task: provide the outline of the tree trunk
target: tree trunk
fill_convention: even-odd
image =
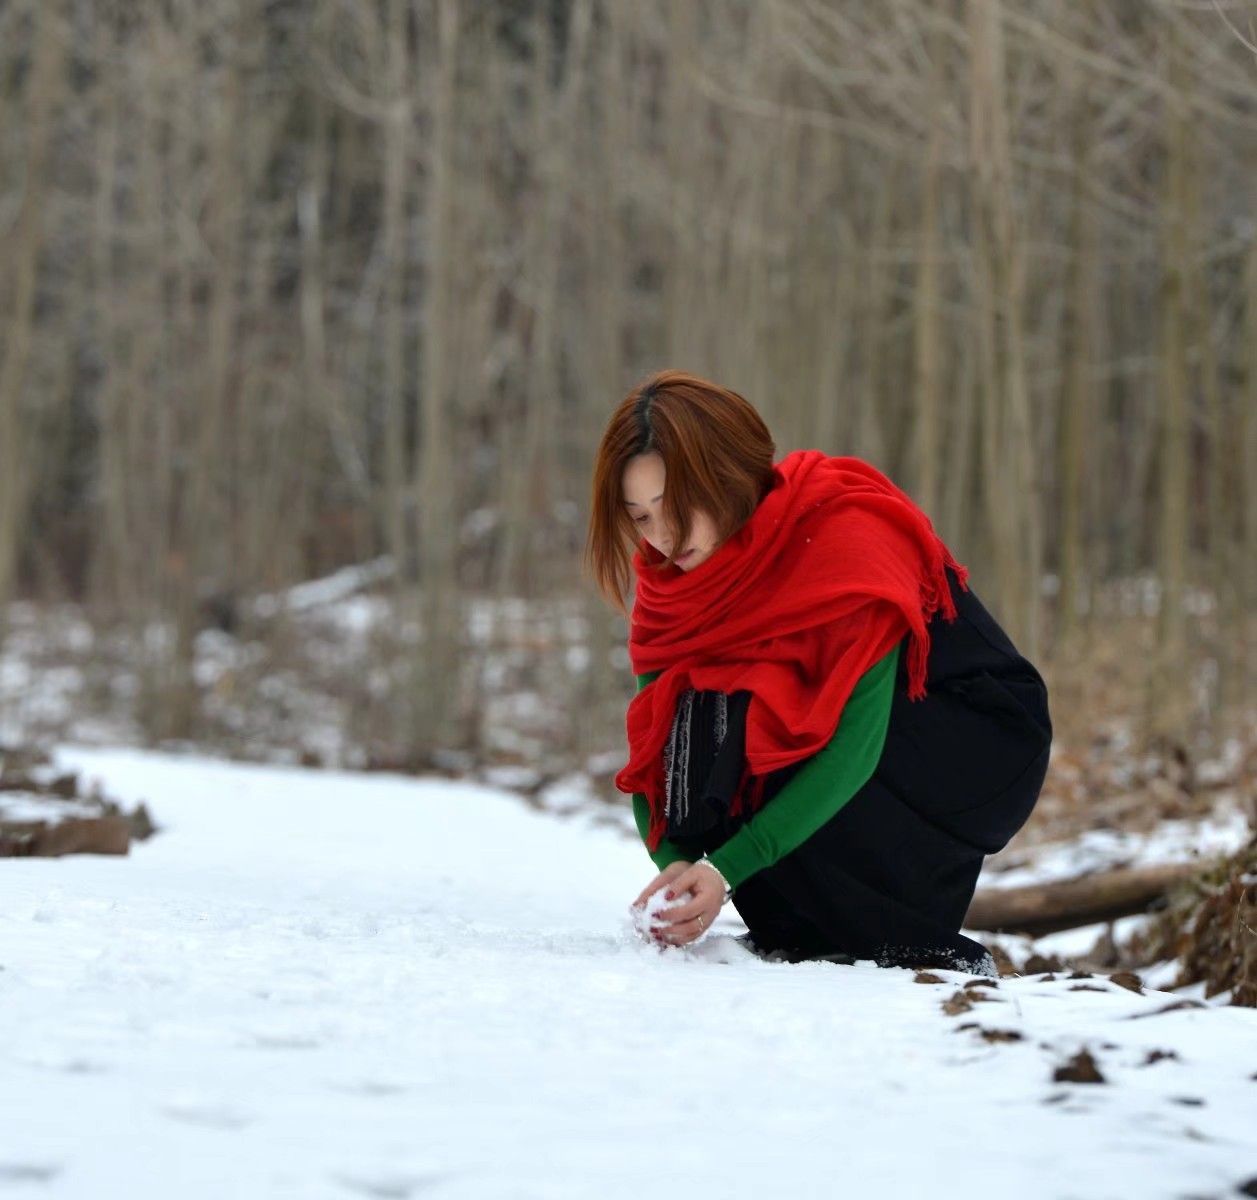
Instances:
[[[971,70],[971,150],[974,207],[973,246],[978,306],[985,485],[996,576],[997,607],[1009,634],[1030,659],[1037,657],[1041,556],[1040,495],[1033,450],[1023,339],[1025,272],[1025,250],[1014,210],[1000,0],[970,0]]]
[[[432,65],[433,89],[430,117],[431,136],[425,211],[425,258],[422,337],[418,341],[419,413],[421,441],[414,484],[422,635],[411,667],[411,690],[407,705],[414,715],[410,732],[412,749],[423,759],[429,758],[434,748],[448,741],[454,720],[461,710],[460,673],[464,625],[458,605],[458,469],[450,459],[451,434],[449,416],[451,370],[448,353],[457,318],[452,301],[452,287],[457,261],[453,244],[458,182],[455,172],[456,88],[460,33],[460,7],[456,0],[438,0],[436,7],[437,39]]]
[[[1090,96],[1073,69],[1068,74],[1068,89],[1072,102],[1066,107],[1072,120],[1071,156],[1073,172],[1069,221],[1068,265],[1065,286],[1066,305],[1062,334],[1062,386],[1058,448],[1059,553],[1055,645],[1065,655],[1073,645],[1079,620],[1079,595],[1084,585],[1084,497],[1088,478],[1087,449],[1094,435],[1091,417],[1097,403],[1092,376],[1094,357],[1093,331],[1099,316],[1095,302],[1095,267],[1096,251],[1092,205],[1088,183],[1092,171],[1091,152],[1092,137]]]
[[[28,454],[30,449],[29,428],[23,417],[24,395],[34,336],[37,277],[45,239],[44,215],[50,202],[47,192],[49,153],[54,109],[61,87],[61,70],[69,33],[62,26],[62,4],[57,0],[45,0],[37,6],[35,41],[27,86],[26,155],[22,198],[0,256],[5,287],[0,293],[0,318],[4,320],[3,356],[0,360],[0,644],[4,638],[8,603],[12,597],[30,484]]]
[[[1161,432],[1160,499],[1158,553],[1161,588],[1157,638],[1146,706],[1147,731],[1154,736],[1181,740],[1190,709],[1188,688],[1184,686],[1183,672],[1187,641],[1185,592],[1187,585],[1191,507],[1186,342],[1188,322],[1186,286],[1190,269],[1187,184],[1186,175],[1190,128],[1183,82],[1182,51],[1172,26],[1167,43],[1169,86],[1166,91],[1167,147],[1165,192],[1163,206],[1163,272],[1161,296],[1161,373],[1160,382]]]

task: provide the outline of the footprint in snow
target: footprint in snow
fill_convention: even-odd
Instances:
[[[69,1074],[107,1074],[111,1069],[109,1064],[83,1056],[73,1056],[67,1057],[54,1051],[22,1055],[18,1060],[26,1065],[47,1070],[62,1072]]]
[[[43,1163],[26,1163],[0,1162],[0,1185],[11,1183],[48,1183],[62,1170],[59,1165]]]
[[[333,1175],[335,1182],[357,1194],[382,1200],[406,1200],[439,1185],[445,1179],[440,1173],[430,1173],[425,1175],[381,1174],[372,1176],[352,1175]]]
[[[310,1035],[262,1032],[249,1035],[247,1044],[260,1049],[318,1049],[322,1044],[319,1039]]]
[[[253,1116],[237,1108],[210,1100],[189,1098],[168,1103],[160,1110],[167,1116],[186,1123],[214,1129],[235,1130],[244,1128],[253,1123]]]
[[[394,1083],[372,1080],[361,1080],[363,1081],[333,1083],[329,1085],[335,1090],[351,1094],[367,1096],[390,1096],[404,1093],[406,1089],[403,1085]]]
[[[108,1073],[111,1068],[107,1065],[98,1061],[85,1058],[72,1058],[60,1063],[58,1069],[70,1074],[101,1074]]]

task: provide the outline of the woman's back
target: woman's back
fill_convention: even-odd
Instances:
[[[925,699],[908,700],[906,671],[901,659],[892,706],[887,739],[877,771],[884,784],[922,816],[988,855],[1000,850],[1025,821],[1039,793],[1047,769],[1052,732],[1046,685],[1039,672],[1017,649],[972,589],[962,590],[949,569],[948,581],[958,611],[954,622],[935,617],[928,626],[931,638]]]

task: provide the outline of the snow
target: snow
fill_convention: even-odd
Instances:
[[[1019,887],[1081,876],[1089,872],[1122,867],[1161,865],[1233,854],[1246,844],[1250,835],[1247,815],[1235,804],[1218,804],[1207,818],[1199,820],[1165,819],[1149,832],[1096,829],[1087,830],[1074,839],[1061,843],[1044,843],[1034,848],[1034,863],[983,874],[982,887]]]
[[[272,616],[281,611],[297,612],[333,606],[338,602],[362,599],[357,593],[383,580],[390,579],[396,571],[391,558],[384,556],[371,561],[342,568],[324,577],[292,586],[281,593],[268,593],[257,596],[253,606],[257,615],[265,617]],[[351,623],[360,622],[364,611],[352,603],[346,610]]]
[[[662,914],[671,909],[681,907],[693,898],[692,893],[687,892],[671,900],[667,899],[666,888],[659,888],[648,896],[644,904],[640,907],[633,906],[630,911],[630,924],[634,932],[645,940],[650,940],[653,931],[664,927],[666,920]],[[707,929],[694,941],[697,942],[711,935],[711,930]]]
[[[731,939],[744,928],[729,905],[709,934],[689,948],[659,948],[635,934],[626,907],[655,873],[639,844],[589,815],[550,816],[504,790],[434,780],[302,770],[115,749],[61,747],[57,767],[81,770],[127,806],[144,799],[163,830],[124,857],[5,860],[0,874],[0,1188],[21,1196],[90,1198],[355,1197],[637,1197],[693,1186],[712,1196],[1147,1197],[1227,1195],[1257,1172],[1253,1140],[1257,1010],[1215,1005],[1157,1013],[1175,994],[1129,992],[1103,978],[1005,978],[968,1012],[947,1017],[940,1007],[970,976],[937,970],[945,984],[916,984],[909,969],[758,961]],[[1108,1083],[1053,1083],[1052,1071],[1085,1045]],[[978,1028],[1021,1031],[1021,1040],[987,1042]],[[1144,1066],[1152,1049],[1177,1054]]]

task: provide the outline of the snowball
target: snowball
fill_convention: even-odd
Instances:
[[[665,899],[667,888],[661,887],[651,894],[642,907],[630,906],[630,913],[634,929],[643,939],[651,940],[651,932],[667,923],[658,919],[658,913],[680,906],[693,897],[688,891],[671,900]]]

